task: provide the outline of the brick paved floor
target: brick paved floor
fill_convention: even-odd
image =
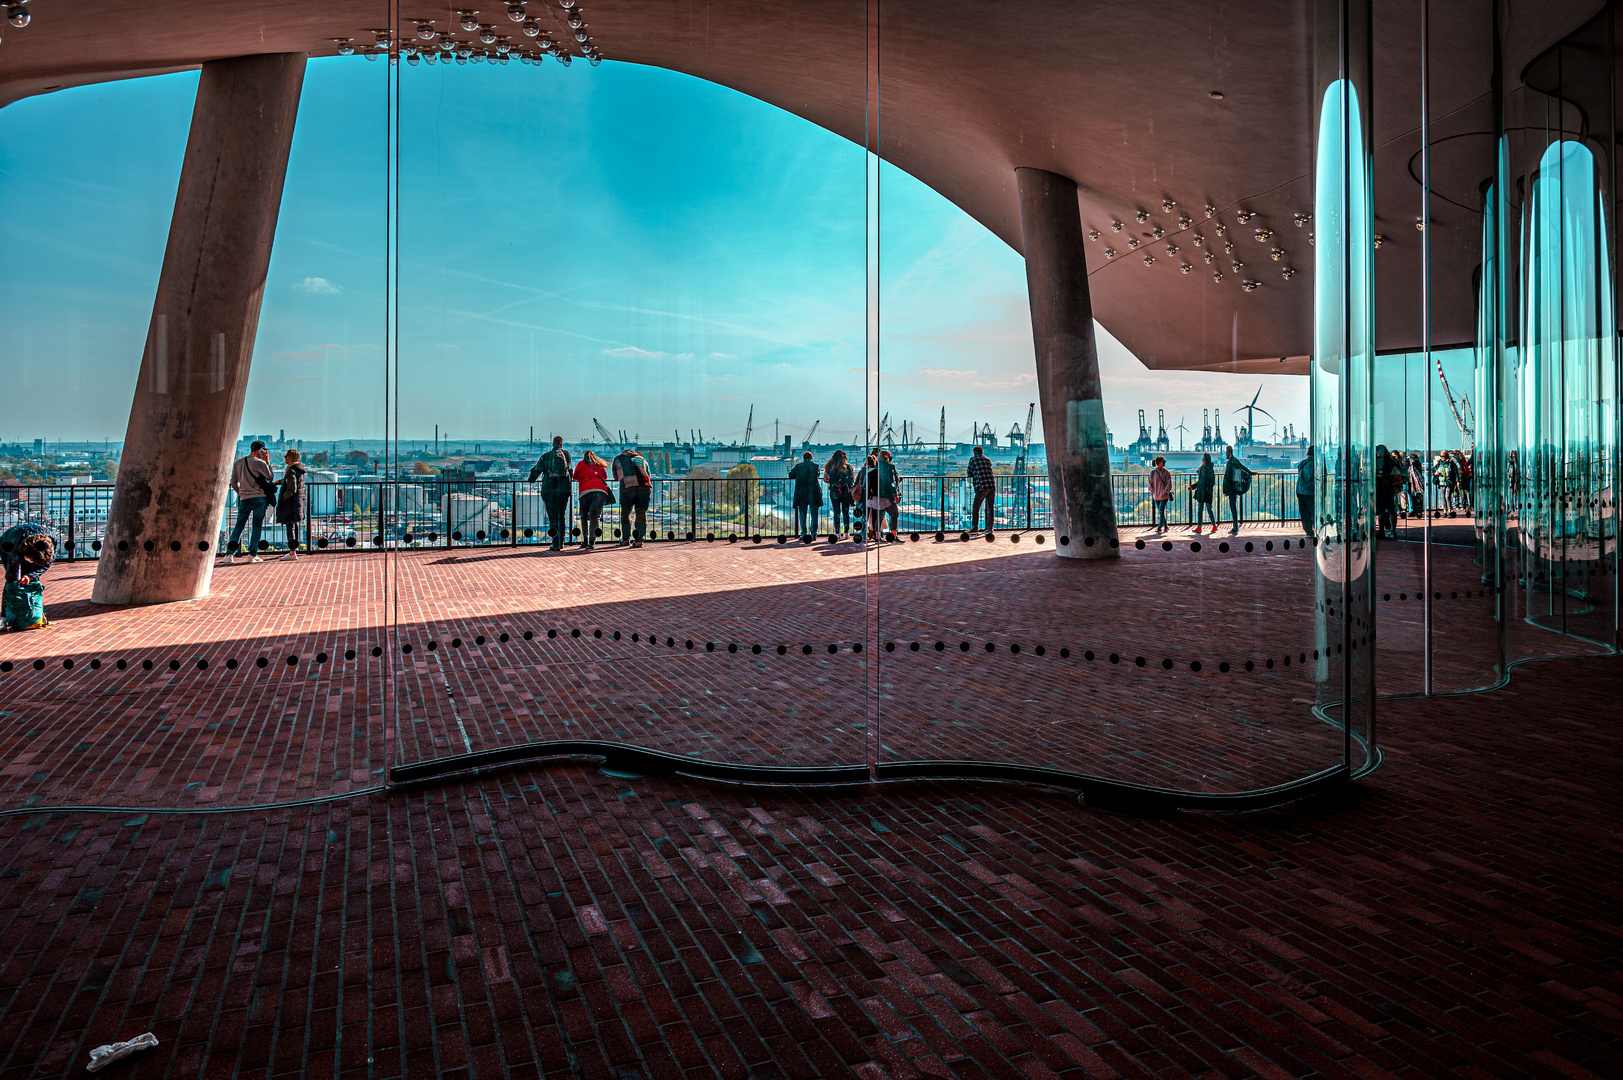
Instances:
[[[88,604],[92,564],[62,565],[48,579],[54,631],[0,636],[0,657],[16,667],[0,677],[0,795],[7,805],[221,806],[340,794],[377,784],[386,765],[535,740],[594,738],[749,764],[862,764],[873,731],[884,760],[993,759],[1176,788],[1230,792],[1294,779],[1339,762],[1340,735],[1314,717],[1313,553],[1283,530],[1244,535],[1226,554],[1208,536],[1197,554],[1186,531],[1100,564],[1059,560],[1032,541],[907,543],[883,547],[687,544],[552,555],[498,548],[387,555],[347,554],[219,569],[214,595],[194,603],[112,610]],[[1465,548],[1438,551],[1438,689],[1488,686],[1500,678],[1490,650],[1494,604]],[[1413,545],[1390,545],[1383,557],[1379,672],[1386,693],[1418,691],[1421,617]],[[1510,619],[1514,656],[1588,648]]]
[[[1623,661],[1602,658],[1523,665],[1503,691],[1386,705],[1381,715],[1388,765],[1340,796],[1267,813],[1140,820],[1100,815],[1061,795],[992,785],[924,785],[802,794],[606,776],[579,764],[524,765],[464,783],[281,809],[189,814],[23,811],[0,816],[0,1078],[78,1075],[92,1045],[153,1030],[161,1046],[105,1074],[124,1077],[881,1077],[1615,1077],[1623,1073],[1623,895],[1616,711]]]

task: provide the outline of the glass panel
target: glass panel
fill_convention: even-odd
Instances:
[[[624,746],[713,763],[792,767],[865,766],[864,552],[848,541],[830,546],[827,486],[814,477],[834,451],[857,453],[865,427],[864,214],[863,5],[847,1],[848,42],[816,41],[819,57],[844,53],[827,93],[839,133],[784,110],[800,101],[767,101],[681,72],[616,60],[591,64],[565,9],[532,2],[515,25],[501,13],[423,27],[400,68],[398,423],[390,472],[399,494],[386,523],[398,577],[395,642],[403,665],[395,688],[404,762],[430,763],[476,752]],[[748,48],[733,36],[716,48]]]
[[[188,45],[148,19],[50,8],[5,35],[9,85],[41,86],[33,74],[67,43],[92,53],[114,40],[129,78],[46,89],[0,109],[0,196],[13,210],[0,225],[0,261],[14,270],[0,328],[0,378],[9,389],[9,429],[0,452],[0,548],[17,549],[17,523],[43,525],[58,541],[55,561],[39,579],[52,632],[0,636],[1,696],[29,704],[28,751],[41,765],[14,789],[25,804],[227,805],[331,795],[377,783],[383,770],[381,625],[381,557],[347,554],[355,527],[330,460],[332,447],[381,448],[383,433],[384,281],[385,65],[348,57],[263,52],[279,29],[250,14],[224,13],[233,25],[186,29],[244,43],[244,54],[172,74]],[[240,492],[262,493],[262,479],[276,498],[248,504],[243,533],[234,537]],[[290,451],[302,451],[305,485],[282,485]],[[221,558],[231,538],[263,546],[233,563]],[[263,460],[238,474],[254,438],[268,443]],[[294,539],[300,559],[280,559]]]
[[[893,446],[899,468],[899,542],[878,548],[882,775],[977,773],[994,761],[1085,787],[1091,777],[1137,787],[1217,794],[1262,789],[1341,767],[1344,733],[1314,713],[1314,553],[1305,541],[1297,483],[1310,417],[1306,358],[1311,309],[1312,205],[1310,150],[1304,133],[1282,135],[1262,170],[1226,193],[1156,178],[1181,175],[1167,151],[1194,136],[1187,116],[1143,111],[1112,117],[1111,137],[1148,165],[1129,187],[1117,162],[1065,161],[1063,148],[1019,149],[999,201],[956,174],[918,133],[941,88],[911,69],[905,27],[887,23],[883,85],[879,301],[880,445]],[[1033,327],[1080,297],[1099,319],[1060,329],[1074,335],[1050,355]],[[1054,504],[1092,505],[1092,491],[1114,515],[1115,527],[1073,537]],[[1071,471],[1077,448],[1091,448],[1093,417],[1110,472],[1102,486]],[[1197,122],[1212,139],[1238,138],[1234,115],[1214,107]],[[1093,121],[1054,104],[1051,122],[1077,132]],[[1066,192],[1034,209],[1026,200],[1027,182]],[[1223,493],[1228,450],[1242,463],[1232,503]],[[1208,311],[1206,329],[1185,317],[1194,306]],[[1283,351],[1295,375],[1249,373],[1278,371]],[[1275,320],[1268,333],[1253,331],[1250,319]],[[1202,457],[1212,457],[1209,483],[1201,483]],[[1072,549],[1118,557],[1070,558]]]

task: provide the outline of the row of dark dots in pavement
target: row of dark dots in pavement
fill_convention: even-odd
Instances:
[[[771,539],[781,546],[793,543],[812,544],[819,538],[812,536],[724,534],[707,533],[702,539],[707,542],[722,540],[734,544],[742,541],[758,544]],[[886,542],[918,541],[931,534],[890,532],[883,535]],[[998,535],[991,530],[986,533],[962,531],[955,536],[961,542],[969,542],[977,536],[983,536],[986,542],[995,543]],[[432,531],[424,536],[405,534],[399,538],[403,545],[425,540],[429,543],[439,543],[440,534]],[[451,533],[452,542],[476,543],[490,539],[482,529],[468,539],[459,531]],[[1007,531],[1003,534],[1011,543],[1020,543],[1029,530]],[[345,548],[365,547],[366,543],[352,535],[341,541]],[[317,549],[324,549],[337,546],[338,540],[321,537],[314,542]],[[148,553],[156,553],[161,545],[149,539],[139,546]],[[184,545],[176,539],[165,545],[169,551],[178,553]],[[1314,544],[1313,538],[1298,538],[1294,542],[1299,549]],[[1198,554],[1204,549],[1201,541],[1190,541],[1187,548]],[[935,542],[948,542],[950,533],[939,531],[933,534]],[[370,543],[373,548],[384,546],[384,537],[375,534]],[[1092,547],[1104,541],[1086,536],[1082,542],[1085,547]],[[1231,552],[1231,543],[1222,540],[1217,546],[1219,553]],[[197,550],[207,552],[211,546],[207,539],[196,542]],[[1274,539],[1262,542],[1263,550],[1271,552],[1277,547]],[[1035,533],[1034,542],[1040,546],[1046,543],[1046,533]],[[1061,548],[1071,545],[1070,536],[1062,535],[1057,539]],[[1151,545],[1141,538],[1134,542],[1135,549],[1144,550]],[[1160,542],[1161,550],[1172,551],[1175,546],[1169,539]],[[1291,550],[1293,541],[1288,539],[1278,542],[1283,550]],[[1244,552],[1253,552],[1257,546],[1251,541],[1244,541]],[[130,542],[120,540],[117,545],[119,551],[128,551]],[[260,539],[259,550],[271,550],[269,540]],[[827,538],[829,544],[838,544],[842,538],[831,533]],[[668,531],[664,540],[677,541],[679,535]],[[689,531],[682,539],[692,543],[698,538]],[[1107,542],[1112,549],[1120,546],[1119,539],[1112,538]],[[526,539],[536,536],[535,530],[525,529],[523,534]],[[510,539],[510,531],[502,528],[499,539]],[[97,551],[103,550],[99,539],[90,545]],[[617,527],[611,531],[616,540],[623,535]],[[65,541],[64,548],[72,551],[73,541]],[[572,536],[579,536],[579,527],[571,529]],[[9,551],[11,544],[0,545],[0,549]],[[660,539],[656,534],[649,539]]]
[[[751,655],[774,654],[784,656],[794,652],[810,656],[820,649],[807,643],[798,646],[702,642],[683,637],[682,644],[687,651],[695,651],[737,653],[746,649]],[[1017,657],[1025,650],[1038,657],[1046,657],[1052,650],[1041,644],[1024,649],[1018,642],[1002,646],[1006,652]],[[978,650],[967,640],[957,644],[959,654],[995,654],[1000,646],[989,640]],[[929,642],[912,641],[904,646],[891,640],[882,646],[890,654],[901,648],[916,653],[932,648]],[[1124,654],[1083,650],[1080,657],[1089,662],[1106,655],[1111,665],[1124,662]],[[629,641],[660,647],[661,635],[630,632]],[[1260,661],[1248,660],[1242,664],[1245,671],[1275,668],[1275,659],[1267,658]],[[1151,663],[1144,655],[1127,658],[1135,667],[1145,668]],[[193,663],[196,671],[207,671],[211,665],[207,658],[198,657]],[[295,668],[303,661],[299,653],[286,656],[284,665]],[[933,652],[944,653],[952,647],[943,639],[933,642]],[[273,663],[267,656],[259,656],[252,665],[263,670]],[[1188,670],[1199,673],[1207,665],[1199,660],[1187,661]],[[325,652],[318,652],[313,658],[315,665],[326,665],[331,657]],[[851,654],[861,654],[865,647],[859,641],[844,646]],[[167,669],[175,673],[184,666],[179,658],[167,660]],[[151,672],[157,666],[151,658],[140,660],[139,669]],[[414,651],[414,642],[400,643],[400,653],[410,656]],[[663,647],[675,649],[679,639],[669,636],[663,637]],[[843,646],[839,643],[826,644],[826,654],[838,654]],[[121,672],[130,667],[127,659],[119,658],[112,665]],[[461,650],[465,642],[458,636],[449,641],[450,649]],[[1162,658],[1160,667],[1170,671],[1178,665],[1170,658]],[[619,630],[607,632],[608,640],[621,641],[626,636]],[[1220,672],[1227,673],[1235,666],[1226,660],[1215,665]],[[1068,646],[1057,649],[1059,658],[1068,659],[1074,654]],[[88,660],[90,670],[99,670],[104,664],[98,657]],[[441,642],[432,639],[425,644],[428,652],[437,652]],[[63,670],[72,670],[77,664],[73,658],[61,660]],[[226,670],[236,670],[240,665],[236,658],[224,661]],[[345,661],[354,661],[358,654],[352,647],[343,653]],[[577,640],[584,635],[578,627],[568,630],[567,636]],[[484,635],[476,635],[472,645],[480,648],[488,642]],[[32,661],[33,670],[43,670],[47,665],[43,658]],[[383,656],[383,647],[374,645],[369,652],[374,658]],[[502,631],[495,640],[504,644],[511,640],[511,634]],[[11,661],[0,662],[0,673],[15,669]],[[546,630],[546,638],[555,639],[561,635],[558,628]],[[527,642],[537,637],[534,631],[524,630],[521,638]],[[605,631],[600,628],[591,631],[592,638],[605,639]],[[1291,653],[1280,658],[1283,668],[1292,666]],[[1353,641],[1354,650],[1369,643],[1366,637]],[[1299,652],[1297,663],[1308,663],[1309,653]],[[1314,662],[1321,658],[1317,648],[1310,653]],[[1339,654],[1343,646],[1337,645],[1332,652]]]

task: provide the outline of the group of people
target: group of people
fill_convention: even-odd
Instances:
[[[573,483],[579,487],[582,525],[579,548],[592,551],[602,535],[602,512],[615,497],[609,486],[611,479],[617,491],[622,523],[620,545],[641,549],[646,531],[646,521],[653,481],[648,464],[635,447],[627,447],[610,462],[605,462],[595,451],[587,450],[578,463],[573,462],[560,437],[554,437],[551,448],[543,454],[529,472],[529,483],[541,482],[541,494],[549,522],[550,550],[563,550],[567,529],[568,508]]]
[[[278,558],[297,560],[301,538],[301,528],[307,516],[308,504],[306,470],[298,450],[290,449],[285,452],[283,474],[279,481],[274,475],[270,455],[263,441],[255,440],[250,444],[250,453],[234,463],[230,487],[238,499],[238,511],[235,524],[219,555],[231,563],[244,553],[240,546],[244,529],[252,522],[247,553],[252,564],[264,561],[260,554],[264,521],[271,506],[275,508],[274,521],[285,528],[286,551]]]
[[[845,449],[836,449],[820,469],[810,451],[803,452],[801,461],[789,470],[788,476],[794,483],[792,498],[796,536],[818,535],[826,486],[832,517],[833,535],[860,537],[864,532],[862,512],[853,513],[853,508],[860,501],[866,511],[866,534],[882,539],[895,537],[899,521],[899,476],[890,451],[884,448],[867,456],[861,470],[852,467]]]
[[[1202,533],[1206,521],[1210,519],[1212,536],[1217,534],[1219,521],[1213,507],[1214,494],[1219,490],[1227,500],[1231,522],[1231,536],[1239,531],[1241,498],[1249,491],[1253,471],[1233,454],[1232,448],[1225,446],[1225,460],[1220,490],[1216,470],[1210,453],[1203,453],[1201,463],[1187,489],[1192,494],[1196,510],[1195,534]],[[1153,459],[1148,485],[1153,508],[1153,526],[1160,533],[1167,529],[1167,506],[1172,497],[1173,479],[1164,457],[1158,456]],[[1304,505],[1304,528],[1308,528],[1308,514]]]
[[[0,629],[19,630],[46,628],[49,624],[45,616],[41,578],[54,561],[60,543],[57,535],[48,527],[32,522],[21,522],[0,533],[0,561],[5,567],[5,586],[0,598]]]
[[[1376,508],[1381,536],[1396,536],[1396,523],[1400,512],[1408,516],[1424,516],[1427,511],[1427,488],[1428,472],[1442,510],[1471,509],[1473,505],[1473,458],[1458,450],[1443,450],[1429,465],[1421,451],[1390,450],[1382,444],[1376,447]]]

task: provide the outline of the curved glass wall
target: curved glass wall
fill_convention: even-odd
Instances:
[[[1618,451],[1612,14],[1554,30],[1530,12],[1432,6],[1390,21],[1362,1],[1315,0],[1269,26],[1274,62],[1210,87],[1182,59],[1090,54],[1113,34],[1111,9],[1029,7],[1044,40],[943,38],[910,7],[870,0],[692,13],[524,0],[486,12],[395,4],[260,25],[205,11],[189,30],[221,38],[224,59],[176,73],[165,36],[45,10],[4,42],[1,191],[0,255],[19,272],[0,322],[0,375],[26,404],[0,420],[0,523],[52,529],[61,558],[43,580],[55,633],[0,637],[0,673],[36,722],[7,744],[17,800],[235,802],[316,796],[543,754],[595,754],[612,769],[800,782],[978,775],[1054,782],[1120,806],[1165,793],[1184,805],[1275,799],[1374,766],[1380,697],[1488,689],[1526,657],[1602,653],[1617,645]],[[258,439],[276,504],[294,450],[305,478],[286,523],[268,506],[256,563],[216,559],[232,541],[254,546],[254,478],[233,475]],[[85,56],[117,47],[140,78],[58,87],[42,58],[64,33]],[[1202,35],[1251,40],[1254,15],[1213,10]],[[1054,75],[1008,97],[1013,54]]]

